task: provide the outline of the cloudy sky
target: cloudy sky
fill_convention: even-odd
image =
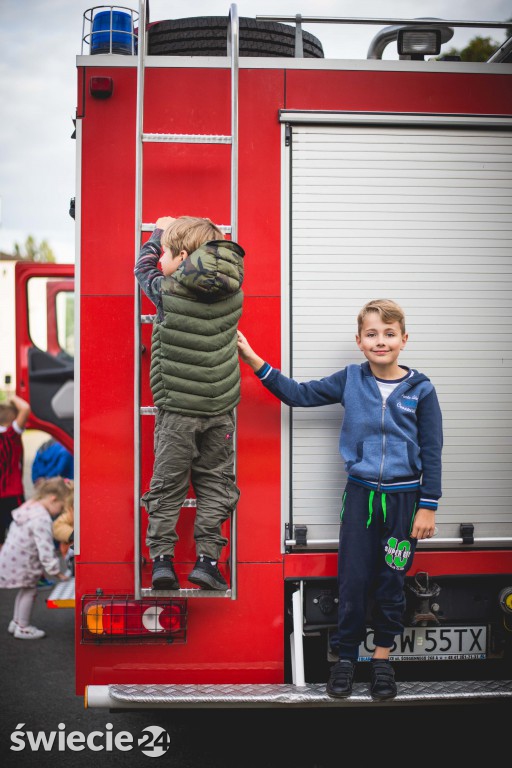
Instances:
[[[75,142],[71,139],[76,103],[76,56],[80,54],[84,11],[96,5],[89,0],[0,0],[0,101],[2,112],[0,123],[0,251],[11,253],[14,242],[23,243],[30,234],[39,242],[46,239],[60,262],[74,262],[74,222],[69,215],[69,201],[75,194]],[[434,17],[455,20],[503,21],[512,18],[512,0],[240,0],[237,4],[239,17],[276,14],[399,19]],[[303,27],[321,39],[327,58],[365,58],[372,37],[380,28],[317,24]],[[228,15],[230,4],[227,0],[172,2],[167,0],[150,0],[150,20],[208,15]],[[505,39],[503,30],[466,30],[456,30],[450,45],[461,48],[475,35],[489,36],[500,43]],[[139,9],[138,0],[125,0],[123,6]],[[397,58],[386,51],[384,58]]]

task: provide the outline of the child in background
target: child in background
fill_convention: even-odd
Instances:
[[[74,576],[74,497],[72,494],[66,502],[62,513],[57,516],[53,522],[52,529],[54,540],[58,542],[61,555],[65,558],[68,568],[67,575]],[[72,484],[70,480],[68,484]]]
[[[25,500],[23,482],[23,451],[22,434],[30,414],[30,406],[26,401],[15,395],[11,395],[9,398],[0,403],[0,549],[5,539],[8,529],[12,521],[12,510],[20,506]]]
[[[12,512],[13,521],[10,527],[3,547],[0,553],[0,588],[19,589],[15,601],[13,618],[7,630],[18,639],[39,639],[45,636],[45,632],[31,625],[30,620],[39,580],[45,571],[61,580],[67,580],[66,576],[60,572],[60,564],[55,552],[52,530],[52,519],[59,515],[73,492],[72,483],[58,476],[41,482],[34,491],[33,497]]]
[[[74,476],[74,460],[73,456],[67,448],[54,438],[50,438],[39,447],[33,460],[31,472],[32,482],[34,486],[42,479],[59,476],[73,480]]]
[[[74,526],[74,501],[72,496],[67,500],[63,510],[55,519],[52,526],[53,538],[61,544],[60,549],[61,553],[65,556],[70,544],[73,540]]]

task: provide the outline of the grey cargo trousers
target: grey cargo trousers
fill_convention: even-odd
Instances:
[[[151,559],[161,555],[174,555],[174,548],[178,538],[176,527],[181,509],[191,483],[196,496],[196,511],[194,534],[197,555],[202,554],[216,561],[228,540],[221,534],[221,525],[232,513],[238,501],[240,493],[235,483],[234,466],[234,433],[235,421],[234,410],[218,416],[195,417],[183,415],[159,409],[156,418],[154,437],[154,466],[149,490],[143,495],[141,501],[149,516],[146,539]]]

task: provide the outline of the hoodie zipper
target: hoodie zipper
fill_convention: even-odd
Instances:
[[[377,491],[380,491],[382,482],[382,478],[386,453],[386,434],[384,428],[384,424],[387,401],[382,401],[381,415],[382,453],[377,484]],[[395,395],[402,387],[409,382],[409,376],[405,381],[400,383],[390,395]],[[375,383],[378,389],[377,383],[374,378]],[[404,390],[408,388],[404,386]]]
[[[381,422],[382,444],[382,454],[379,472],[377,487],[377,491],[380,491],[385,458],[386,450],[386,434],[384,430],[384,424],[386,405],[386,401],[383,401],[381,411]]]

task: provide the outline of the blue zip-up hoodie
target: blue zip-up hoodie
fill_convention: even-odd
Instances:
[[[441,412],[435,388],[424,374],[411,370],[409,376],[400,382],[384,402],[369,363],[353,364],[325,378],[301,383],[287,377],[266,363],[255,373],[266,388],[288,406],[309,407],[340,403],[345,410],[339,441],[339,448],[350,480],[382,492],[394,492],[420,489],[419,506],[436,510],[441,496],[441,456],[443,441]]]

